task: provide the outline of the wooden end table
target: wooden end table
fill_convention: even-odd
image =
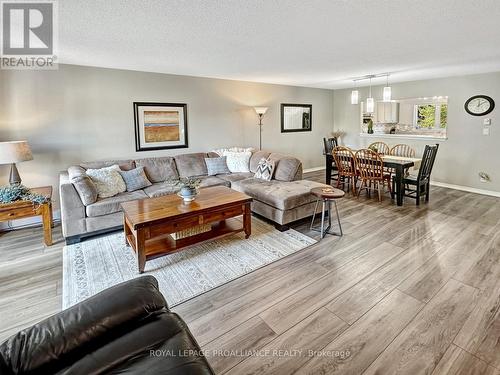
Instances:
[[[48,198],[48,202],[41,204],[37,204],[27,201],[18,201],[6,204],[0,204],[0,221],[7,221],[24,218],[38,216],[42,216],[44,235],[44,242],[46,246],[52,246],[52,231],[53,219],[51,199],[52,195],[52,186],[44,186],[30,189],[32,193],[40,194]]]
[[[191,245],[240,232],[244,232],[247,239],[251,234],[251,197],[226,187],[219,186],[200,189],[200,193],[193,202],[185,203],[176,194],[159,197],[125,202],[121,204],[124,215],[124,222],[125,242],[133,248],[137,255],[139,272],[143,274],[146,260],[169,254]],[[202,233],[175,240],[170,234],[179,232],[210,223],[210,230]],[[243,224],[234,218],[238,216],[243,216]]]

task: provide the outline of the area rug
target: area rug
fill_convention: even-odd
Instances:
[[[145,274],[153,275],[158,279],[160,288],[170,306],[174,306],[282,258],[314,244],[315,240],[291,229],[284,232],[277,231],[272,225],[252,217],[252,235],[246,240],[243,233],[195,245],[179,252],[151,260],[146,262]],[[63,309],[73,305],[115,284],[140,276],[134,251],[125,245],[123,231],[88,240],[78,244],[65,246],[63,250]]]

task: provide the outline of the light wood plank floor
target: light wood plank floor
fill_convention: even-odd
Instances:
[[[329,236],[317,244],[173,308],[186,320],[217,373],[242,374],[500,374],[500,199],[481,195],[433,187],[430,202],[417,208],[413,200],[407,199],[403,207],[396,207],[387,196],[381,204],[375,198],[347,196],[338,204],[345,235],[341,238]],[[61,306],[62,252],[63,243],[59,226],[55,230],[55,246],[43,248],[41,227],[0,234],[0,340],[60,310]],[[303,221],[292,227],[317,239],[319,234],[309,231],[309,221]],[[322,171],[306,175],[310,179],[323,181]]]

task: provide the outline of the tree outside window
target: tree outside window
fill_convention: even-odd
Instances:
[[[420,104],[415,106],[416,122],[417,128],[430,129],[438,128],[445,129],[447,126],[447,104]]]

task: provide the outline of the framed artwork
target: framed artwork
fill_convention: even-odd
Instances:
[[[184,103],[162,103],[134,102],[135,133],[136,147],[136,151],[144,151],[183,148],[188,148],[187,117],[187,105]]]
[[[308,104],[295,104],[281,103],[281,133],[312,131],[312,105]]]

